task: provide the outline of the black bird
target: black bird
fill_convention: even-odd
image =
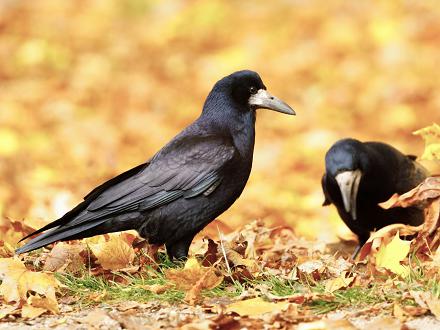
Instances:
[[[268,93],[260,77],[256,72],[246,70],[236,72],[218,81],[206,99],[200,117],[175,137],[148,161],[113,178],[91,191],[80,204],[60,218],[22,239],[44,232],[16,250],[16,253],[24,253],[47,245],[57,241],[79,239],[106,233],[134,229],[151,244],[165,244],[169,258],[185,258],[195,235],[214,219],[230,207],[243,191],[251,171],[255,137],[256,108],[268,109],[291,115],[296,114],[286,103]]]
[[[390,145],[379,142],[363,142],[348,138],[337,141],[328,151],[325,157],[325,172],[322,178],[322,187],[325,197],[324,205],[334,204],[340,216],[348,227],[358,236],[359,243],[353,255],[353,259],[370,236],[370,232],[394,223],[402,223],[412,225],[420,225],[423,221],[423,210],[415,207],[384,209],[377,204],[387,200],[395,193],[402,194],[414,188],[428,176],[427,170],[415,161],[416,157],[405,155]]]

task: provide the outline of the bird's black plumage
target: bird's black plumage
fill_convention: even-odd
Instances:
[[[40,234],[15,252],[20,253],[30,251],[54,242],[83,238],[105,233],[134,229],[152,244],[166,244],[168,254],[172,258],[186,257],[192,238],[204,227],[231,206],[240,195],[245,186],[251,171],[255,136],[255,109],[264,108],[294,115],[293,110],[285,103],[268,93],[261,79],[257,73],[245,70],[234,73],[222,79],[216,83],[206,100],[200,117],[174,138],[148,161],[104,183],[96,188],[85,197],[83,202],[57,220],[29,235]]]
[[[424,168],[416,162],[414,157],[405,155],[390,145],[378,142],[363,142],[353,139],[343,139],[336,142],[328,151],[325,157],[325,173],[322,178],[322,187],[325,197],[324,205],[334,204],[340,216],[346,224],[359,238],[359,246],[355,253],[367,241],[371,232],[393,223],[401,223],[413,225],[420,225],[423,221],[423,211],[417,207],[383,209],[377,204],[387,200],[395,193],[402,194],[412,189],[425,179],[428,174]]]

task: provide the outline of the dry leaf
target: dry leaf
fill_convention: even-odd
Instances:
[[[38,317],[48,311],[44,308],[35,307],[30,305],[24,305],[22,308],[21,315],[23,318],[27,318],[32,319]]]
[[[10,315],[13,315],[17,313],[19,308],[18,304],[16,305],[1,305],[0,308],[0,320]]]
[[[59,313],[59,309],[58,305],[56,301],[48,298],[47,297],[43,297],[32,295],[27,299],[27,304],[34,307],[38,308],[42,308],[54,314],[58,314]]]
[[[420,135],[424,139],[425,143],[425,149],[421,159],[430,160],[440,160],[440,126],[435,123],[432,125],[418,130],[413,133],[415,135]]]
[[[209,268],[202,276],[186,294],[185,297],[185,301],[189,302],[190,305],[194,305],[198,298],[199,298],[200,294],[203,289],[211,289],[216,287],[221,284],[223,280],[223,276],[216,276],[214,268]]]
[[[354,276],[348,277],[344,276],[348,273],[344,272],[339,277],[332,279],[328,280],[325,285],[325,290],[328,292],[332,293],[340,289],[348,287],[354,280],[355,278]]]
[[[152,292],[156,294],[160,294],[166,292],[166,291],[175,286],[172,284],[155,284],[151,285],[145,285],[139,286],[142,288],[148,291]]]
[[[403,277],[407,277],[410,272],[409,268],[400,264],[400,262],[404,260],[408,254],[410,249],[411,242],[407,241],[401,240],[398,232],[389,244],[382,245],[376,255],[376,266],[385,268]]]
[[[2,280],[2,284],[0,286],[0,291],[6,302],[19,301],[26,301],[28,292],[32,291],[44,296],[56,304],[55,292],[58,287],[58,283],[53,275],[39,272],[35,272],[29,271],[19,259],[15,258],[2,258],[0,261],[0,276]]]
[[[63,242],[59,242],[61,243],[56,244],[49,254],[46,260],[44,267],[44,271],[59,271],[66,270],[72,273],[78,272],[82,267],[84,265],[83,260],[80,254],[85,248],[83,244],[70,244]]]
[[[194,304],[198,298],[203,289],[212,289],[221,284],[223,280],[223,276],[217,275],[213,267],[204,267],[200,265],[196,258],[192,257],[187,260],[183,269],[170,269],[165,272],[167,279],[171,281],[176,285],[178,289],[187,291],[185,298],[190,304]]]
[[[129,245],[121,235],[111,235],[108,241],[96,243],[88,243],[89,246],[92,252],[96,257],[101,266],[105,269],[114,271],[123,269],[129,267],[133,261],[135,257],[135,255],[133,247]]]
[[[286,309],[290,303],[286,302],[270,302],[266,301],[261,298],[260,297],[239,301],[231,304],[226,307],[226,312],[232,312],[236,313],[241,316],[255,316],[260,315],[266,313],[280,311]]]
[[[431,312],[436,318],[436,319],[440,321],[440,300],[436,297],[435,297],[431,294],[426,294],[425,297],[425,301],[428,307]]]

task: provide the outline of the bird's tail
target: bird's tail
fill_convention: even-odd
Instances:
[[[105,225],[102,224],[108,220],[102,218],[101,220],[84,223],[69,227],[64,226],[60,226],[49,230],[42,234],[38,236],[33,238],[23,246],[19,248],[14,253],[19,254],[31,251],[40,248],[57,241],[63,241],[75,239],[79,239],[89,237],[100,234],[106,233],[112,231]]]

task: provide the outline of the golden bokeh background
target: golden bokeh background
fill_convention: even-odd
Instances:
[[[321,208],[323,199],[320,186],[325,151],[339,138],[350,136],[365,140],[384,140],[407,153],[422,154],[423,142],[411,132],[440,118],[439,68],[440,64],[440,7],[436,1],[284,1],[217,1],[82,0],[74,1],[46,0],[31,1],[5,0],[0,2],[0,167],[0,211],[3,217],[21,219],[34,226],[44,224],[63,214],[97,184],[148,159],[164,144],[199,115],[205,97],[218,79],[236,70],[251,69],[259,72],[271,92],[289,103],[297,112],[296,118],[259,110],[254,165],[250,180],[241,198],[220,219],[232,227],[257,219],[264,219],[269,225],[286,224],[293,226],[299,234],[329,240],[347,231],[332,208]]]

